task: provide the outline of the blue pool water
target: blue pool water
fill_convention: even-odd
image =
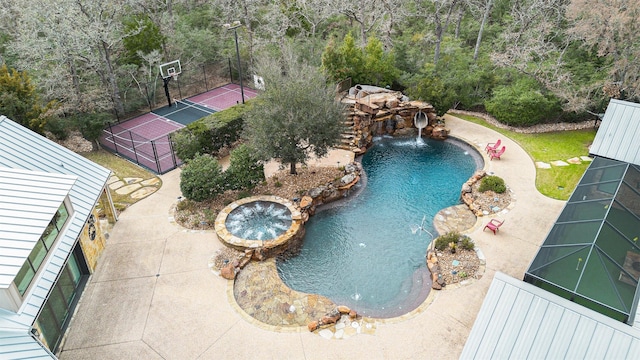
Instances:
[[[425,228],[433,234],[432,220],[439,210],[459,203],[461,186],[479,166],[477,158],[469,154],[472,150],[455,141],[431,141],[420,143],[414,138],[381,138],[361,159],[366,175],[366,185],[358,195],[330,208],[316,213],[306,225],[306,233],[300,254],[292,258],[278,261],[277,267],[280,276],[287,286],[298,291],[326,296],[339,305],[347,305],[365,315],[377,317],[392,317],[411,311],[423,302],[431,286],[430,276],[425,263],[426,250],[432,237],[423,232],[411,233],[426,215]]]

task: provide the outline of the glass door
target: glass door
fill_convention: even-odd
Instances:
[[[55,353],[67,326],[76,303],[83,288],[89,273],[83,258],[79,245],[76,245],[56,284],[52,290],[37,320],[37,323],[51,351]]]

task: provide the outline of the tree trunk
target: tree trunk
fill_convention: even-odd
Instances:
[[[243,11],[244,17],[245,19],[244,24],[247,29],[247,32],[249,36],[249,68],[253,68],[254,64],[253,51],[253,35],[252,22],[249,13],[248,7],[245,1],[244,0],[242,4],[243,6]]]
[[[296,164],[297,163],[294,162],[290,163],[290,174],[295,175],[297,174],[296,165]]]
[[[361,37],[362,45],[363,49],[366,46],[367,42],[366,30],[365,25],[365,15],[364,6],[361,2],[360,9],[360,19],[361,19],[360,23]]]
[[[473,61],[477,61],[480,46],[482,37],[483,29],[487,20],[488,19],[493,2],[493,0],[488,0],[480,27],[478,34],[476,43],[475,47]]]
[[[69,71],[71,75],[72,81],[72,85],[74,92],[74,98],[75,106],[79,107],[83,111],[85,110],[84,105],[84,100],[82,92],[81,93],[80,83],[75,64],[72,59],[68,61],[69,67]]]
[[[117,117],[124,116],[124,108],[117,83],[116,77],[110,57],[110,51],[106,42],[102,41],[103,59],[105,63],[106,69],[106,73],[108,84],[104,84],[111,88],[111,95],[114,107]]]
[[[458,39],[459,37],[461,25],[464,16],[465,10],[465,6],[463,5],[465,4],[461,5],[459,9],[458,18],[456,23],[455,38]]]
[[[434,56],[434,64],[437,64],[439,59],[442,40],[445,31],[449,24],[451,14],[453,10],[457,3],[457,0],[453,0],[448,8],[447,13],[445,20],[444,27],[441,21],[441,17],[439,13],[439,9],[437,7],[434,13],[434,18],[435,28],[434,33],[436,38]]]
[[[436,22],[436,26],[435,31],[436,38],[434,56],[434,64],[437,64],[439,59],[440,52],[440,48],[441,44],[443,31],[442,26],[439,21],[439,18]]]

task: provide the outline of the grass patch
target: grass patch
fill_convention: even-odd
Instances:
[[[87,153],[81,153],[82,156],[110,170],[121,179],[128,178],[135,178],[150,179],[158,176],[141,167],[115,155],[105,150],[98,150]],[[134,199],[128,195],[122,195],[111,190],[112,199],[117,210],[121,211],[130,205],[138,201],[140,199]]]
[[[455,114],[456,117],[478,124],[496,131],[518,143],[535,161],[549,162],[556,160],[564,160],[578,156],[585,156],[589,154],[588,147],[592,142],[596,133],[596,129],[591,129],[533,134],[525,134],[517,133],[494,126],[479,118],[467,115]],[[536,169],[536,187],[543,195],[556,199],[567,200],[573,191],[589,164],[585,163],[578,165],[572,165],[564,167],[553,167],[549,169]]]

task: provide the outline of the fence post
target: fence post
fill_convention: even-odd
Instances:
[[[153,141],[152,139],[151,143],[154,157],[156,164],[157,169],[159,174],[163,173],[161,171],[160,161],[158,157],[156,148],[154,139]]]
[[[134,139],[133,141],[132,132],[130,131],[128,131],[130,136],[132,147],[134,154],[136,162],[136,163],[140,165],[139,158],[138,160],[137,152],[135,148]]]
[[[170,151],[172,156],[172,160],[174,165],[174,168],[177,168],[178,164],[177,163],[177,158],[175,152],[173,148],[172,142],[170,138],[170,135],[167,135],[167,139],[169,144]]]
[[[232,74],[231,61],[229,57],[228,59],[228,63],[230,78],[230,83],[233,83],[233,78]]]
[[[119,154],[117,147],[115,136],[112,129],[111,124],[111,122],[108,123],[108,124],[114,146],[114,148],[115,152]]]

